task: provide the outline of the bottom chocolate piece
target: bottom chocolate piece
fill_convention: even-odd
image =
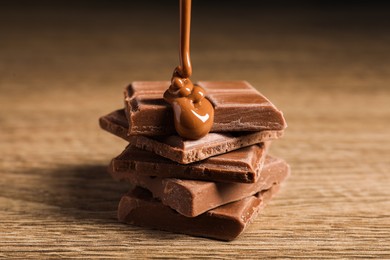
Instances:
[[[197,236],[213,238],[214,239],[229,241],[234,239],[239,236],[265,206],[272,197],[279,189],[279,185],[275,185],[270,189],[244,199],[224,205],[206,212],[196,217],[186,217],[178,213],[172,209],[153,198],[150,192],[144,189],[138,187],[121,198],[118,209],[118,217],[119,221],[138,226]]]

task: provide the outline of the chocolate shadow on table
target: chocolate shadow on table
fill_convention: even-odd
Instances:
[[[125,183],[120,183],[113,180],[108,174],[106,165],[62,165],[50,170],[44,169],[41,174],[47,175],[42,178],[45,182],[44,189],[46,194],[43,202],[50,205],[54,205],[59,207],[58,212],[71,217],[79,219],[106,219],[112,222],[116,217],[117,206],[122,195],[128,191],[129,185]]]
[[[117,208],[120,200],[123,194],[127,193],[130,187],[128,183],[120,182],[113,180],[107,172],[107,165],[58,165],[53,169],[41,168],[12,173],[24,176],[29,176],[36,181],[25,186],[13,185],[4,190],[0,191],[0,194],[17,195],[18,199],[28,202],[39,203],[50,206],[41,211],[29,210],[28,203],[24,211],[30,214],[48,216],[54,217],[60,215],[64,217],[59,220],[59,224],[64,225],[63,219],[76,220],[68,224],[73,226],[75,225],[96,224],[96,230],[103,229],[109,224],[111,228],[117,229],[118,235],[117,239],[128,239],[129,236],[135,236],[139,239],[151,240],[156,239],[169,241],[182,238],[191,239],[185,235],[143,228],[125,224],[118,221],[117,216]]]

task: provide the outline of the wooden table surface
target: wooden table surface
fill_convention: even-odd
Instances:
[[[361,7],[345,12],[346,7],[329,12],[329,8],[283,9],[267,6],[254,11],[247,7],[226,8],[213,17],[216,7],[205,8],[201,4],[194,6],[192,53],[195,80],[247,80],[273,101],[284,113],[289,125],[284,138],[273,143],[271,153],[286,159],[292,167],[292,175],[280,193],[239,239],[229,243],[124,225],[116,221],[116,207],[121,196],[128,188],[127,184],[114,182],[106,172],[106,165],[126,146],[125,142],[99,129],[97,117],[123,106],[122,91],[132,80],[168,80],[177,62],[177,11],[176,2],[161,13],[161,7],[120,3],[106,6],[103,1],[92,8],[85,4],[69,6],[60,2],[55,6],[49,3],[21,8],[16,5],[2,6],[0,12],[0,258],[149,258],[153,257],[214,258],[359,258],[390,258],[390,38],[388,16],[384,10]]]

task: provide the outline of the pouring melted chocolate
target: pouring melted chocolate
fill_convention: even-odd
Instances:
[[[190,79],[192,72],[192,67],[190,57],[190,33],[191,11],[191,0],[180,0],[180,65],[175,68],[171,80],[171,84],[168,90],[164,94],[164,98],[173,108],[175,128],[179,135],[188,139],[198,139],[206,135],[210,130],[213,124],[214,118],[214,109],[209,100],[205,98],[205,90],[199,86],[193,84]]]

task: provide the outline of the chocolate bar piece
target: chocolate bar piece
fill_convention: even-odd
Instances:
[[[185,165],[176,163],[152,153],[129,146],[118,156],[111,161],[109,169],[113,178],[117,180],[123,180],[132,174],[159,177],[162,178],[176,178],[198,180],[203,180],[223,182],[234,182],[251,183],[256,182],[259,178],[261,170],[263,166],[268,145],[262,144],[257,144],[227,153],[209,158],[203,161]]]
[[[191,235],[211,238],[228,241],[232,240],[239,236],[265,206],[271,198],[278,190],[279,186],[274,186],[272,189],[259,193],[254,196],[247,197],[239,201],[227,204],[211,210],[199,216],[192,218],[181,215],[152,197],[148,191],[137,187],[131,192],[123,196],[119,204],[118,211],[118,217],[119,221],[134,225],[173,232],[181,233]]]
[[[129,173],[125,178],[134,185],[142,187],[150,191],[154,197],[162,201],[163,204],[168,206],[185,216],[190,217],[195,217],[209,210],[225,204],[231,202],[239,200],[257,193],[263,190],[269,189],[272,185],[281,183],[289,174],[289,167],[282,159],[267,157],[266,161],[258,181],[252,184],[238,183],[225,183],[211,182],[166,178],[150,177],[133,173]]]
[[[102,128],[128,141],[133,146],[153,152],[159,155],[179,163],[186,164],[205,159],[209,157],[224,153],[247,146],[276,139],[283,135],[283,131],[266,130],[257,132],[215,133],[210,133],[201,139],[195,140],[185,140],[181,137],[176,135],[157,137],[149,137],[137,135],[133,136],[127,135],[128,123],[125,117],[125,112],[122,110],[117,110],[105,116],[101,117],[99,121]]]
[[[124,109],[120,109],[112,112],[99,118],[99,123],[100,127],[108,132],[113,134],[129,142],[131,141],[131,136],[128,136],[128,123]]]
[[[197,83],[206,90],[207,97],[214,107],[214,122],[211,132],[255,131],[270,130],[282,130],[287,126],[282,113],[266,98],[261,94],[246,81],[218,81],[212,82],[202,81]],[[143,135],[152,136],[167,135],[176,133],[174,128],[172,107],[164,101],[163,94],[168,88],[170,84],[169,80],[161,82],[134,82],[125,89],[125,102],[126,112],[129,123],[128,135]]]

